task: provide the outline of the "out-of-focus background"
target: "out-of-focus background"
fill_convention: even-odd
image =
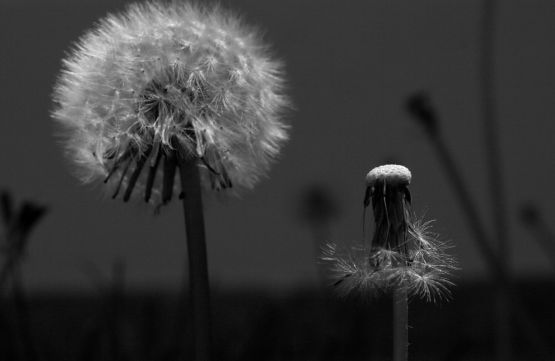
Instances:
[[[367,359],[365,355],[388,355],[389,325],[387,300],[337,300],[322,290],[322,269],[317,260],[320,245],[330,241],[342,244],[360,240],[365,173],[385,162],[399,162],[409,167],[414,175],[411,187],[415,212],[435,220],[434,230],[455,246],[450,251],[460,262],[452,302],[436,305],[413,302],[411,347],[414,359],[486,359],[494,352],[493,279],[434,147],[424,129],[406,109],[407,98],[419,91],[427,94],[436,111],[443,138],[453,156],[491,238],[495,234],[484,127],[482,61],[484,1],[324,1],[300,0],[268,1],[240,0],[220,2],[260,28],[276,55],[286,63],[289,92],[296,106],[289,116],[292,136],[267,178],[252,191],[237,198],[209,197],[205,205],[211,282],[215,294],[217,339],[221,359],[291,360],[296,359]],[[31,233],[21,274],[31,305],[34,347],[43,359],[57,359],[54,339],[86,334],[102,316],[80,313],[84,305],[92,307],[106,294],[122,294],[129,304],[122,325],[110,327],[135,328],[131,320],[143,319],[159,323],[144,328],[173,336],[171,316],[161,304],[178,305],[186,268],[186,244],[180,204],[173,202],[158,215],[142,204],[124,204],[106,197],[101,185],[83,187],[71,174],[71,164],[65,160],[49,113],[52,108],[51,92],[63,58],[73,42],[106,13],[124,10],[126,1],[0,0],[0,110],[0,186],[18,200],[27,199],[47,207],[48,212]],[[524,304],[534,312],[526,318],[537,332],[524,332],[515,316],[513,338],[523,360],[554,341],[554,257],[555,195],[551,187],[554,181],[555,87],[555,3],[549,0],[522,1],[504,0],[494,8],[494,95],[506,217],[507,262]],[[47,331],[67,317],[80,320],[53,336]],[[145,360],[165,348],[162,341],[158,348],[141,353]],[[84,349],[73,345],[66,355],[76,355]],[[134,342],[120,339],[124,351]],[[245,339],[229,341],[241,332]],[[121,338],[132,337],[123,329]]]

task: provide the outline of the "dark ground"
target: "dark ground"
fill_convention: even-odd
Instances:
[[[11,300],[5,300],[0,339],[0,360],[186,360],[191,339],[187,329],[182,305],[187,303],[179,295],[166,292],[133,293],[114,287],[96,295],[60,294],[36,294],[29,299],[30,336],[25,336],[25,327],[21,327],[23,319]],[[337,298],[321,291],[306,290],[279,295],[253,291],[214,292],[213,302],[214,346],[214,360],[391,360],[391,300],[386,296],[371,300]],[[427,304],[415,299],[410,303],[410,360],[487,360],[492,358],[493,332],[492,286],[484,283],[462,283],[454,289],[452,301],[438,304]],[[537,327],[550,354],[555,354],[555,281],[519,282],[519,294],[532,321]],[[513,348],[517,360],[535,360],[539,358],[542,339],[530,339],[523,325],[513,313]]]

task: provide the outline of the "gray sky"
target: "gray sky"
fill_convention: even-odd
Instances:
[[[206,199],[206,213],[210,269],[214,287],[246,286],[293,287],[317,283],[311,232],[296,214],[301,191],[309,184],[320,183],[331,189],[342,212],[331,226],[330,241],[347,242],[361,238],[361,217],[364,176],[369,169],[391,158],[401,160],[413,173],[412,195],[416,211],[436,220],[435,230],[451,241],[462,268],[461,277],[482,277],[485,269],[458,206],[425,134],[408,116],[402,106],[408,94],[421,89],[428,91],[437,107],[447,141],[460,162],[471,191],[489,222],[488,196],[479,95],[478,53],[480,1],[353,1],[349,2],[296,0],[268,1],[223,1],[247,20],[263,29],[276,54],[286,62],[290,90],[296,109],[290,116],[291,138],[267,179],[240,199]],[[126,264],[128,282],[135,287],[177,287],[182,276],[186,252],[184,229],[180,204],[174,202],[156,218],[143,204],[126,204],[106,198],[100,186],[83,186],[70,174],[71,166],[63,157],[49,113],[52,108],[50,94],[65,50],[98,18],[107,12],[122,9],[123,2],[92,1],[53,1],[49,6],[38,0],[10,1],[0,3],[0,106],[3,120],[0,124],[0,186],[11,190],[18,199],[29,198],[50,206],[51,211],[32,236],[25,272],[29,287],[34,289],[74,287],[91,289],[99,273],[107,277],[115,260],[120,256]],[[522,201],[535,200],[551,225],[555,215],[555,195],[550,187],[555,179],[555,163],[553,156],[555,73],[554,66],[555,2],[548,0],[525,2],[499,1],[496,62],[500,133],[508,198],[513,271],[518,276],[551,274],[550,263],[528,232],[516,220],[517,207]]]

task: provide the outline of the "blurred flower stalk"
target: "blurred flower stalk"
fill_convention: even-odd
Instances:
[[[366,177],[366,192],[364,200],[364,210],[371,204],[374,217],[375,230],[370,245],[358,245],[344,252],[338,251],[336,244],[328,244],[324,252],[323,260],[331,262],[334,281],[341,293],[346,294],[356,291],[365,292],[387,291],[393,293],[394,313],[394,361],[408,360],[408,296],[418,296],[428,301],[434,301],[450,295],[448,286],[454,285],[448,278],[449,273],[456,268],[454,259],[445,252],[447,245],[439,241],[435,235],[429,231],[430,223],[416,218],[411,209],[411,196],[408,188],[412,175],[408,168],[400,165],[389,164],[373,168]]]
[[[504,251],[499,254],[496,251],[494,239],[489,233],[485,223],[481,217],[478,207],[469,190],[462,175],[461,169],[445,139],[441,127],[440,119],[427,94],[422,92],[413,94],[409,97],[406,106],[408,111],[424,130],[438,157],[441,165],[453,189],[457,199],[467,220],[470,230],[475,236],[471,238],[474,242],[494,277],[497,284],[497,292],[501,292],[502,301],[501,311],[511,309],[507,319],[496,325],[496,352],[497,356],[505,354],[507,346],[507,321],[512,316],[516,318],[520,327],[528,338],[539,359],[550,360],[549,347],[519,295],[508,269]],[[490,183],[490,189],[496,188],[498,180],[492,179]],[[498,229],[501,218],[496,216],[496,226]],[[504,231],[496,230],[497,237]],[[499,204],[493,207],[494,213],[498,208]],[[496,322],[500,321],[497,316]]]
[[[11,280],[15,282],[19,277],[20,268],[27,251],[29,235],[32,230],[35,226],[46,213],[46,208],[33,202],[28,201],[24,201],[20,207],[16,209],[11,196],[7,191],[3,191],[0,196],[0,202],[1,214],[4,226],[3,242],[1,250],[4,261],[0,271],[0,292],[5,292],[6,284]]]
[[[0,195],[0,211],[3,223],[3,231],[1,249],[3,265],[0,269],[0,302],[3,303],[4,297],[8,291],[8,286],[11,282],[11,300],[13,304],[13,312],[9,312],[7,307],[1,307],[0,318],[0,325],[9,329],[6,333],[13,336],[13,341],[8,343],[10,349],[6,352],[13,357],[28,360],[34,360],[38,359],[31,327],[31,323],[27,297],[22,282],[21,268],[26,255],[29,244],[29,235],[38,222],[43,218],[47,211],[45,207],[30,201],[23,201],[20,207],[16,207],[10,194],[5,190]],[[8,319],[14,317],[14,323],[10,325]]]
[[[327,288],[327,271],[319,261],[321,257],[321,252],[326,240],[330,239],[332,222],[337,219],[340,214],[340,210],[336,200],[330,189],[325,184],[315,183],[305,187],[300,196],[301,201],[299,205],[298,216],[311,232],[313,241],[313,256],[315,263],[319,284],[323,289]]]
[[[520,206],[519,212],[520,219],[523,225],[533,234],[534,238],[543,250],[545,255],[549,260],[552,266],[555,270],[555,233],[551,230],[549,225],[541,211],[534,203],[529,202]]]
[[[79,176],[86,182],[102,179],[115,199],[123,191],[123,201],[131,200],[134,191],[143,200],[159,208],[170,201],[175,193],[179,193],[184,209],[189,260],[189,274],[195,342],[195,361],[210,360],[210,302],[202,195],[202,190],[249,189],[265,174],[287,136],[287,127],[282,121],[283,110],[288,106],[288,99],[283,93],[283,73],[281,63],[272,59],[255,30],[244,25],[233,15],[216,7],[202,7],[185,3],[151,3],[130,5],[124,13],[107,17],[81,38],[68,58],[64,60],[64,68],[55,88],[53,117],[63,128],[69,157],[74,161]],[[179,185],[175,184],[175,174],[179,172]]]

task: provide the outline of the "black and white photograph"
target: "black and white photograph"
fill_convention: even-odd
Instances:
[[[0,0],[0,361],[550,361],[555,359],[555,4],[553,0],[319,0]]]

